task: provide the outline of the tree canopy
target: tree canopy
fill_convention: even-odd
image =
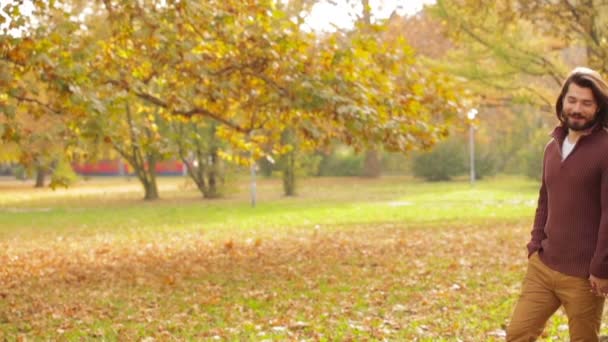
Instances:
[[[281,155],[292,148],[281,138],[286,128],[292,129],[302,147],[314,149],[338,140],[360,149],[380,145],[391,151],[404,151],[431,146],[446,134],[446,123],[460,112],[462,95],[457,80],[441,70],[419,62],[405,37],[387,33],[388,20],[349,30],[322,35],[302,29],[302,9],[310,8],[312,2],[288,3],[273,0],[251,1],[224,0],[200,1],[112,0],[96,1],[58,0],[49,2],[35,1],[33,14],[25,17],[16,3],[4,7],[9,24],[0,37],[1,132],[3,141],[21,141],[24,131],[14,120],[18,109],[42,119],[61,115],[68,133],[75,138],[65,151],[84,153],[83,139],[109,142],[116,138],[101,126],[92,122],[102,117],[113,122],[125,120],[127,103],[137,112],[141,108],[156,112],[166,121],[186,121],[195,116],[202,118],[202,125],[216,124],[215,135],[224,142],[218,154],[226,159],[242,164],[263,156]],[[159,133],[155,120],[142,120],[143,128]],[[11,33],[10,29],[19,29],[19,34]]]

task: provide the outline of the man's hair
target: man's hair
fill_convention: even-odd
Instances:
[[[591,89],[595,100],[598,106],[598,110],[596,120],[598,122],[604,127],[608,127],[608,85],[604,80],[599,73],[591,69],[584,67],[578,67],[573,70],[565,81],[563,85],[555,106],[557,117],[563,125],[565,120],[562,116],[563,104],[564,98],[569,88],[570,84],[574,83],[580,87]]]

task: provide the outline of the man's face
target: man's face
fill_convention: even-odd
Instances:
[[[581,87],[574,83],[570,83],[566,94],[563,101],[562,117],[565,121],[568,128],[575,131],[585,130],[591,127],[595,124],[595,119],[597,115],[598,105],[593,95],[591,88]]]

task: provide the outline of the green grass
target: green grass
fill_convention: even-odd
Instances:
[[[301,195],[295,198],[282,198],[277,181],[261,180],[257,207],[251,208],[246,191],[226,199],[215,201],[199,200],[194,189],[180,189],[180,179],[164,179],[165,198],[151,204],[138,200],[139,190],[135,184],[124,182],[129,190],[112,199],[112,191],[125,188],[119,182],[104,180],[105,190],[98,199],[99,193],[88,192],[90,185],[86,184],[71,189],[54,192],[50,190],[36,191],[20,189],[0,192],[2,219],[0,235],[7,238],[15,234],[38,236],[62,234],[104,234],[123,235],[203,231],[215,237],[264,232],[274,234],[278,231],[322,226],[383,223],[407,223],[415,226],[448,224],[465,220],[476,223],[513,221],[529,217],[535,206],[536,184],[525,180],[504,177],[476,183],[473,187],[466,182],[429,184],[396,177],[373,181],[362,179],[337,180],[333,179],[311,180],[301,185]]]
[[[234,186],[238,191],[227,198],[213,201],[203,200],[195,190],[181,178],[161,179],[161,201],[144,202],[137,182],[118,179],[96,179],[65,190],[33,190],[28,184],[0,181],[0,340],[140,340],[148,338],[159,340],[362,340],[475,341],[498,340],[516,300],[526,263],[525,250],[539,184],[522,178],[504,176],[478,182],[425,183],[406,177],[387,177],[379,179],[310,179],[302,181],[297,198],[282,197],[279,180],[258,180],[258,206],[251,209],[246,179]],[[565,317],[560,313],[548,323],[546,338],[566,339]]]

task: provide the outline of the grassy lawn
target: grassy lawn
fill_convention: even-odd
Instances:
[[[524,246],[528,238],[538,184],[520,178],[502,177],[479,182],[475,186],[462,182],[428,184],[400,176],[377,179],[311,179],[302,181],[298,198],[282,198],[279,180],[259,180],[257,208],[250,208],[247,181],[238,182],[231,197],[213,201],[202,200],[193,187],[180,178],[161,179],[161,201],[150,203],[140,200],[142,193],[136,181],[119,179],[94,179],[64,191],[34,190],[27,184],[0,180],[0,339],[67,340],[310,340],[321,341],[350,340],[475,341],[500,340],[519,291],[526,263]],[[561,312],[551,320],[546,330],[547,340],[567,338],[566,319]]]

